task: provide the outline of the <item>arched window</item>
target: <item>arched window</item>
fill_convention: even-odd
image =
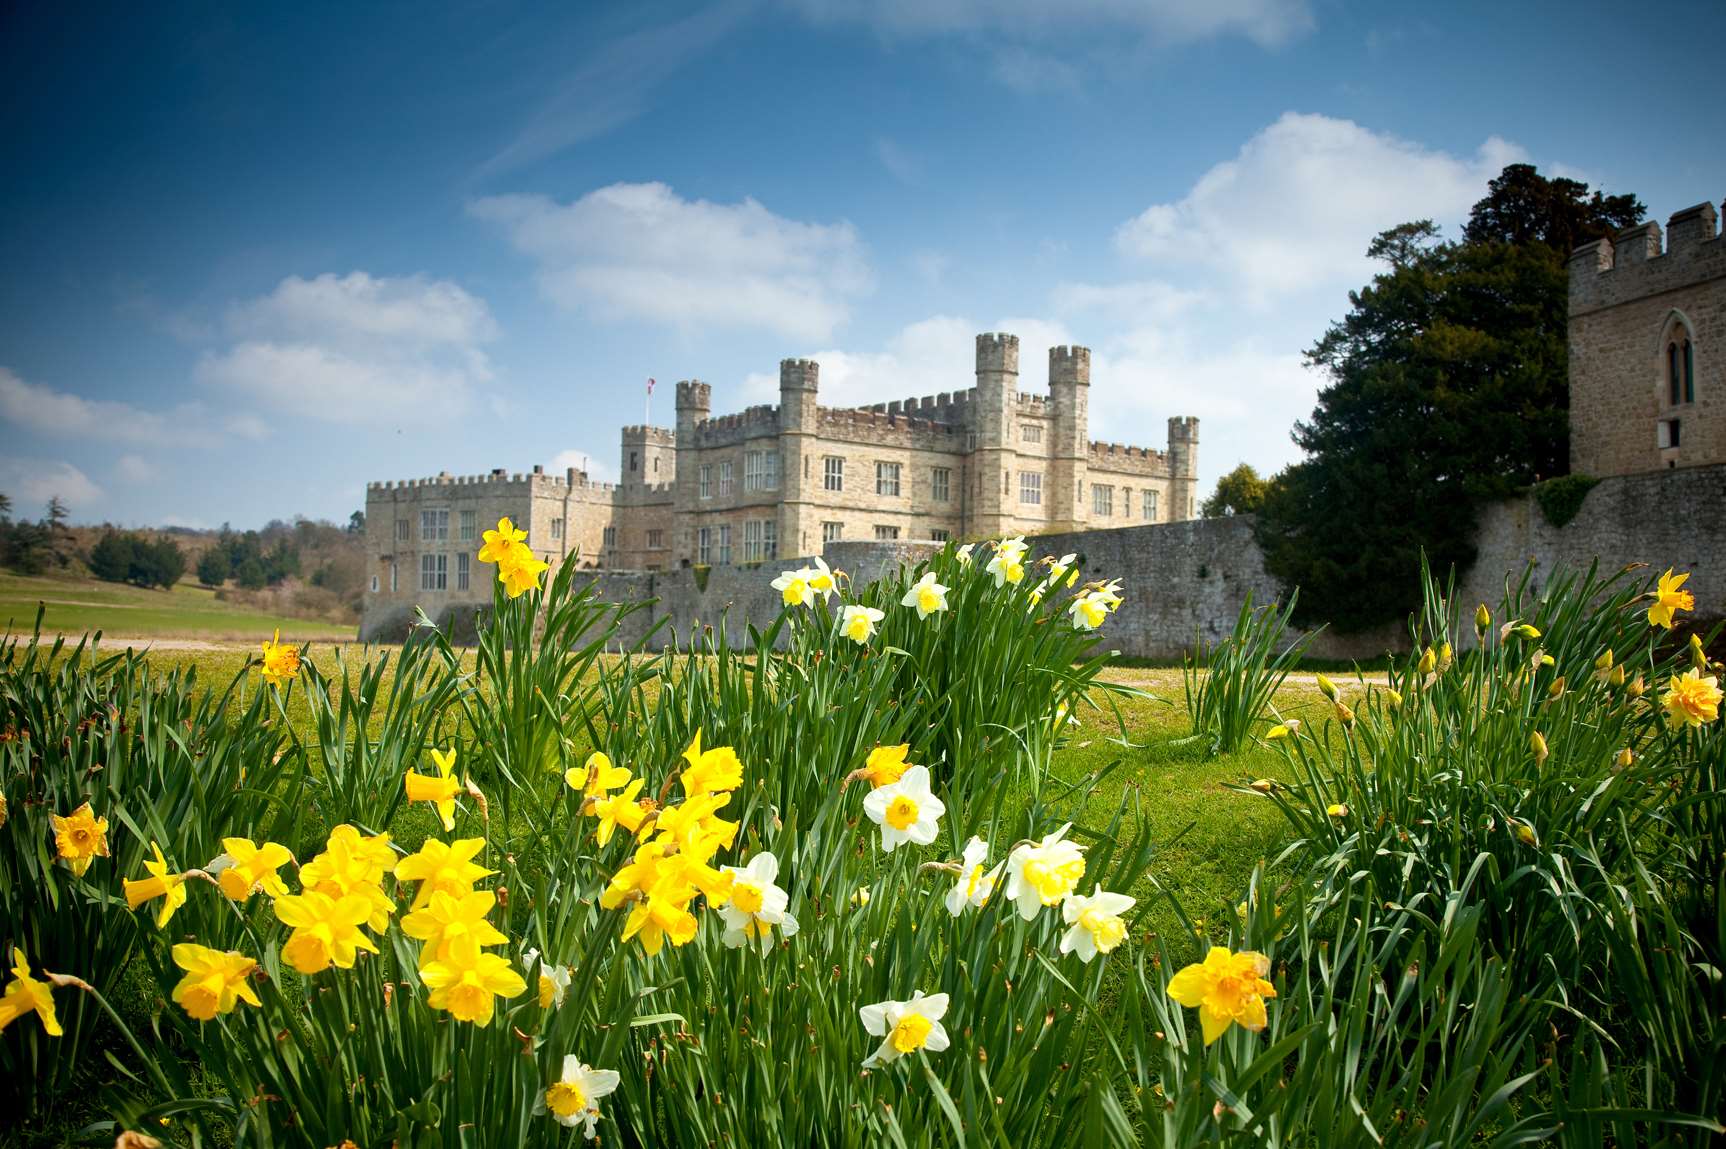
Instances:
[[[1684,394],[1684,402],[1692,404],[1695,400],[1694,363],[1691,343],[1687,338],[1683,344]]]
[[[1668,404],[1676,406],[1680,401],[1681,387],[1679,348],[1677,341],[1667,343],[1667,366]]]

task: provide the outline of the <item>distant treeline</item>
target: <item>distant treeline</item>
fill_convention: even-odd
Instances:
[[[187,566],[186,555],[174,540],[165,536],[153,539],[139,532],[123,532],[108,530],[92,547],[88,561],[91,573],[97,578],[107,581],[131,583],[143,587],[171,588],[185,573]]]

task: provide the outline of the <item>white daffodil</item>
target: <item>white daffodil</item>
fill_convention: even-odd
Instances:
[[[968,565],[971,561],[975,545],[972,543],[966,543],[957,548],[956,553],[956,559],[962,565]]]
[[[1093,591],[1082,594],[1075,598],[1068,608],[1075,630],[1093,631],[1100,627],[1110,612],[1105,600],[1100,597],[1100,592]]]
[[[574,1054],[564,1056],[560,1080],[553,1083],[536,1098],[534,1109],[536,1115],[551,1114],[557,1122],[569,1128],[585,1123],[584,1136],[591,1141],[597,1134],[597,1123],[602,1116],[596,1100],[613,1092],[619,1086],[620,1076],[615,1070],[597,1070],[582,1063]]]
[[[1098,953],[1109,953],[1126,939],[1126,926],[1121,915],[1136,905],[1136,899],[1125,895],[1102,891],[1099,884],[1091,896],[1073,895],[1066,898],[1062,907],[1063,919],[1070,927],[1060,940],[1059,949],[1062,954],[1076,952],[1082,961],[1088,964]]]
[[[1075,567],[1078,555],[1070,553],[1057,560],[1049,560],[1050,572],[1046,584],[1051,587],[1059,587],[1063,579],[1076,580],[1078,573]]]
[[[967,906],[980,907],[988,900],[999,882],[1005,863],[998,864],[993,870],[986,873],[984,869],[988,854],[988,843],[979,836],[973,836],[963,849],[958,880],[945,897],[945,905],[952,916],[959,917]]]
[[[782,937],[788,938],[798,933],[798,923],[786,910],[789,901],[787,892],[775,884],[778,870],[778,860],[772,852],[758,853],[745,867],[723,866],[723,871],[733,876],[730,900],[718,909],[725,927],[721,940],[728,948],[739,948],[752,939],[758,941],[763,954],[767,953],[773,946],[772,929],[777,927]]]
[[[905,841],[925,846],[934,841],[945,806],[930,790],[927,766],[913,765],[896,781],[872,790],[864,801],[864,812],[881,827],[881,844],[884,851],[890,852]]]
[[[812,581],[816,573],[811,568],[805,567],[798,570],[783,572],[770,583],[771,587],[780,592],[783,605],[787,607],[806,606],[813,605],[816,591]]]
[[[810,588],[822,597],[823,602],[829,602],[837,589],[836,577],[821,557],[817,556],[814,560],[814,567],[805,567],[798,573],[804,576]]]
[[[1007,883],[1005,893],[1009,900],[1016,902],[1021,916],[1026,921],[1033,919],[1041,907],[1057,905],[1077,887],[1085,872],[1085,862],[1080,845],[1064,839],[1069,823],[1035,843],[1020,844],[1010,853],[1006,863]]]
[[[840,631],[843,636],[859,644],[865,644],[875,632],[877,624],[885,617],[883,612],[875,608],[856,605],[846,605],[843,609],[840,625]]]
[[[926,996],[918,990],[909,1001],[886,1001],[861,1007],[860,1015],[867,1033],[884,1038],[877,1050],[863,1061],[863,1067],[869,1068],[890,1062],[921,1049],[937,1053],[949,1047],[950,1038],[940,1021],[949,1007],[949,995],[942,993]]]
[[[1022,537],[1000,541],[985,569],[995,580],[997,587],[1020,583],[1025,575],[1023,562],[1027,549]]]
[[[931,614],[948,610],[948,605],[946,595],[949,588],[937,582],[934,572],[927,572],[907,592],[901,601],[901,605],[915,607],[920,619],[925,619]]]
[[[570,974],[567,968],[550,963],[540,962],[540,953],[535,947],[522,952],[521,961],[524,968],[531,976],[538,964],[537,994],[539,1006],[543,1009],[562,1006],[570,981]]]

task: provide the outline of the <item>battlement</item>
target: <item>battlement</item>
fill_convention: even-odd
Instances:
[[[989,372],[1001,372],[1017,375],[1019,367],[1019,341],[1016,335],[1005,333],[981,333],[976,336],[975,369],[978,373]]]
[[[1717,226],[1718,212],[1712,203],[1704,202],[1674,213],[1668,220],[1663,246],[1661,225],[1652,221],[1621,230],[1611,237],[1595,240],[1577,247],[1569,259],[1569,309],[1573,315],[1692,285],[1726,275],[1726,245],[1721,242]]]
[[[1038,416],[1045,415],[1050,402],[1049,397],[1021,391],[1016,394],[1017,406],[1026,414]]]
[[[1061,384],[1089,385],[1091,352],[1087,347],[1072,345],[1051,347],[1049,353],[1049,380],[1051,387]]]
[[[699,380],[684,380],[676,383],[676,409],[680,411],[690,409],[702,411],[710,410],[711,403],[711,385]]]
[[[815,360],[806,358],[787,358],[780,361],[780,391],[799,390],[815,391],[818,387],[819,365]]]
[[[960,425],[920,415],[921,406],[908,410],[898,401],[889,404],[867,408],[821,408],[819,414],[819,431],[822,436],[833,440],[921,448],[948,452],[960,450],[956,436]]]
[[[674,429],[645,425],[627,425],[622,428],[622,435],[625,442],[634,442],[665,446],[675,445],[676,434]]]
[[[422,492],[429,497],[446,497],[453,494],[466,494],[458,488],[488,488],[499,489],[525,485],[532,489],[542,488],[569,488],[577,490],[608,493],[619,489],[619,484],[588,479],[586,473],[570,467],[563,476],[547,474],[540,464],[529,473],[511,473],[501,467],[485,474],[454,475],[444,472],[436,476],[387,481],[372,481],[367,484],[368,495],[373,492]],[[474,495],[485,495],[487,491],[474,491]]]
[[[859,407],[854,410],[897,416],[913,416],[940,423],[963,424],[968,420],[974,389],[898,400]]]
[[[1168,433],[1170,442],[1198,442],[1199,421],[1197,417],[1191,416],[1176,416],[1168,419]]]

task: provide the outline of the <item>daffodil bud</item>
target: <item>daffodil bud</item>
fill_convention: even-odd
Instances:
[[[1316,676],[1317,685],[1323,695],[1328,699],[1334,702],[1338,696],[1338,689],[1332,680],[1322,673]]]
[[[1337,803],[1333,803],[1328,806],[1326,812],[1328,816],[1339,819],[1347,817],[1349,810],[1347,804]]]
[[[1477,607],[1474,618],[1476,630],[1483,635],[1490,626],[1492,617],[1490,612],[1485,604],[1481,603]]]
[[[1530,745],[1535,757],[1537,766],[1542,764],[1549,756],[1549,751],[1547,743],[1542,734],[1537,731],[1530,734]]]
[[[1429,645],[1423,653],[1417,665],[1417,673],[1424,676],[1431,674],[1435,671],[1437,664],[1437,656],[1435,650]]]
[[[1627,679],[1623,665],[1617,665],[1612,668],[1607,677],[1608,684],[1613,687],[1622,687]]]
[[[1531,640],[1541,638],[1541,631],[1537,628],[1529,624],[1520,624],[1515,627],[1513,632],[1522,638]]]
[[[1441,673],[1448,669],[1453,663],[1453,653],[1451,644],[1447,641],[1440,644],[1438,651],[1438,661],[1437,670]]]
[[[1597,670],[1605,671],[1613,668],[1615,661],[1613,649],[1608,648],[1595,660],[1594,665]]]
[[[1548,693],[1549,699],[1555,700],[1561,697],[1565,691],[1566,681],[1565,676],[1560,676],[1548,686]]]
[[[1533,847],[1538,845],[1538,838],[1532,826],[1524,822],[1516,822],[1514,828],[1514,834],[1518,841],[1525,845]]]
[[[1646,689],[1645,681],[1640,672],[1627,688],[1627,692],[1632,699],[1640,698]]]
[[[1698,635],[1692,632],[1689,639],[1689,653],[1693,664],[1697,670],[1705,670],[1708,664],[1705,650]]]
[[[1400,708],[1403,702],[1403,697],[1401,693],[1394,689],[1386,687],[1385,694],[1389,703],[1392,708]]]
[[[1634,753],[1627,747],[1620,750],[1616,757],[1615,764],[1619,769],[1628,768],[1634,761]]]

